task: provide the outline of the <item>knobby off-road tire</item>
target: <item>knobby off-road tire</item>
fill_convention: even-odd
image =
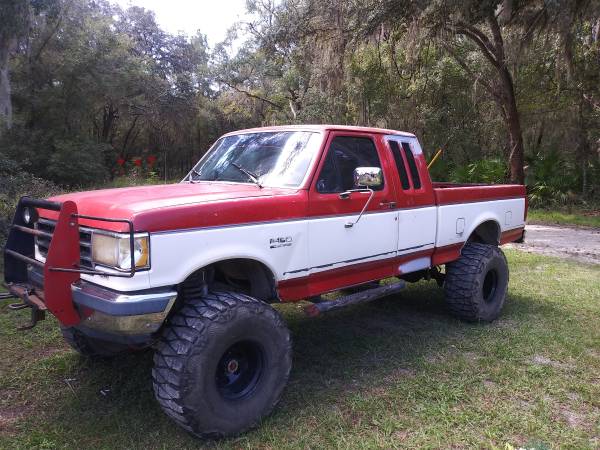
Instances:
[[[490,322],[497,318],[504,304],[509,280],[509,272],[507,262],[503,252],[497,246],[478,243],[467,243],[463,248],[459,259],[446,265],[446,275],[444,284],[445,298],[451,312],[456,316],[464,320],[474,322],[480,321]]]
[[[154,359],[154,367],[152,373],[155,395],[163,410],[182,427],[197,436],[205,438],[216,438],[238,434],[257,425],[260,420],[271,412],[280,399],[291,369],[291,339],[286,325],[279,313],[266,303],[242,294],[229,292],[215,292],[198,299],[188,299],[185,304],[170,320],[158,344]]]
[[[81,355],[92,358],[109,358],[126,352],[130,349],[127,346],[103,341],[86,336],[82,333],[74,328],[66,327],[61,327],[61,332],[65,341],[76,351]]]

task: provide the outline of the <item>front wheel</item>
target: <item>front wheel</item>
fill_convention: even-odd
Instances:
[[[239,293],[223,292],[209,294],[199,299],[189,300],[170,320],[157,347],[154,359],[155,366],[152,372],[155,395],[163,410],[182,427],[197,436],[213,438],[238,434],[254,426],[264,417],[269,414],[280,399],[291,369],[291,340],[287,326],[277,311],[267,304],[251,297]]]
[[[478,243],[467,243],[463,248],[459,259],[446,265],[446,273],[444,285],[446,301],[452,313],[463,320],[491,322],[498,317],[505,301],[509,277],[509,272],[507,262],[503,252],[496,246]]]

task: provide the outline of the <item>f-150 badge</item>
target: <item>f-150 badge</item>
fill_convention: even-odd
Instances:
[[[286,236],[288,237],[282,237],[272,238],[269,240],[270,248],[272,248],[287,247],[292,245],[293,240],[291,236]]]

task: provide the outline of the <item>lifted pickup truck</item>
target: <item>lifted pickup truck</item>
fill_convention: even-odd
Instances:
[[[156,398],[165,412],[185,429],[198,436],[219,437],[243,432],[271,412],[280,398],[291,369],[291,342],[288,328],[271,303],[307,300],[306,312],[310,316],[395,293],[407,282],[433,278],[443,287],[449,310],[465,321],[494,321],[504,304],[509,275],[506,260],[499,245],[523,239],[527,205],[524,185],[463,185],[431,182],[420,144],[413,134],[383,129],[335,126],[287,126],[239,131],[222,136],[179,184],[115,189],[68,194],[45,200],[21,198],[5,249],[5,282],[10,293],[24,302],[13,307],[31,307],[33,327],[47,309],[59,320],[65,340],[82,355],[103,356],[155,345],[153,382]],[[325,301],[320,295],[342,289],[342,297]],[[396,282],[378,283],[395,276]]]

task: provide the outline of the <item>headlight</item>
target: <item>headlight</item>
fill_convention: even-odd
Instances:
[[[38,214],[36,209],[29,207],[25,207],[23,210],[23,220],[25,224],[30,225],[38,220]]]
[[[129,235],[112,235],[97,233],[92,233],[92,258],[94,262],[121,270],[131,270],[131,258],[130,239]],[[136,269],[149,268],[149,254],[148,235],[141,235],[137,234],[134,238],[134,260]]]

